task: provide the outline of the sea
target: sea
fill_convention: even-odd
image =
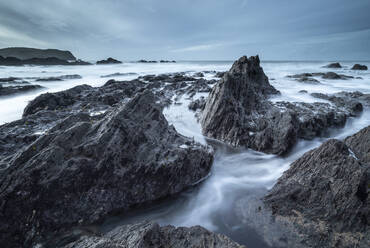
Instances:
[[[366,108],[360,116],[349,119],[344,127],[329,130],[328,135],[307,141],[301,140],[288,155],[281,157],[263,153],[243,148],[232,148],[220,142],[208,140],[202,135],[201,127],[194,116],[194,112],[189,111],[187,107],[190,100],[185,96],[177,101],[183,104],[172,105],[164,109],[164,114],[170,124],[173,124],[178,132],[204,144],[211,144],[215,150],[215,156],[213,165],[210,175],[196,186],[178,195],[136,209],[124,214],[108,218],[105,222],[97,227],[100,231],[105,232],[119,225],[144,220],[151,220],[156,221],[162,225],[189,226],[200,225],[212,231],[225,234],[240,243],[250,248],[273,247],[264,237],[262,227],[251,226],[236,213],[236,206],[239,200],[262,190],[267,191],[275,184],[277,180],[289,167],[291,163],[308,151],[318,146],[328,139],[332,138],[341,139],[351,135],[370,124],[370,109]],[[42,93],[61,91],[84,83],[93,86],[101,86],[110,79],[121,80],[131,80],[143,75],[182,72],[192,75],[197,72],[204,72],[205,79],[216,79],[214,71],[228,71],[232,65],[233,61],[179,61],[175,63],[143,63],[125,62],[121,64],[78,66],[0,66],[0,78],[15,77],[23,78],[32,84],[38,84],[45,87],[41,90],[5,97],[0,97],[0,125],[20,118],[27,103]],[[353,64],[358,63],[364,64],[370,67],[370,62],[348,61],[341,61],[342,69],[330,69],[322,67],[330,61],[262,61],[261,65],[270,82],[282,94],[271,99],[273,101],[309,102],[326,101],[311,97],[310,93],[316,92],[329,94],[342,91],[370,93],[370,71],[358,71],[350,70]],[[319,79],[320,84],[300,83],[286,76],[306,72],[327,72],[329,71],[356,77],[355,79],[339,80]],[[39,77],[51,77],[78,74],[83,78],[70,80],[42,82],[34,81]],[[106,76],[119,72],[120,76]],[[298,93],[304,89],[309,93]]]

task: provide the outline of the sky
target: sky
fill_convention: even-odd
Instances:
[[[259,54],[262,60],[370,60],[370,0],[247,0],[83,0],[0,0],[0,48],[17,46],[69,50],[78,58],[89,60],[103,59],[109,56],[123,60],[152,59],[198,60],[233,60],[243,55],[252,55]]]

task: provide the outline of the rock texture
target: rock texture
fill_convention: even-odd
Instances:
[[[222,234],[215,234],[199,226],[190,227],[190,228],[185,227],[163,226],[162,227],[155,223],[149,222],[141,222],[141,223],[126,225],[115,229],[102,236],[85,236],[74,242],[63,246],[65,248],[86,248],[84,247],[105,248],[119,247],[126,248],[206,248],[210,247],[217,248],[243,248],[244,246],[238,244]]]
[[[366,70],[369,68],[365,65],[356,64],[350,69],[355,70]]]
[[[0,96],[6,96],[21,93],[37,90],[45,88],[39,85],[23,85],[11,86],[3,87],[1,83],[0,86]]]
[[[6,48],[0,49],[0,56],[5,57],[14,57],[21,60],[26,60],[36,58],[44,59],[51,58],[55,58],[66,61],[71,60],[76,60],[76,57],[69,51],[64,51],[56,49],[37,49],[33,48],[17,47],[13,47],[9,48]]]
[[[121,64],[122,62],[118,60],[114,59],[110,57],[108,59],[104,60],[97,61],[97,64]]]
[[[158,99],[151,93],[145,90],[126,103],[121,103],[103,115],[93,116],[83,113],[69,114],[46,132],[23,148],[10,155],[8,149],[3,150],[4,146],[11,145],[0,140],[0,150],[6,159],[1,161],[3,169],[0,175],[0,245],[27,246],[43,238],[50,233],[59,231],[77,225],[91,224],[114,212],[126,210],[135,205],[142,204],[177,193],[194,184],[208,175],[212,161],[212,152],[208,148],[178,134],[173,127],[169,126],[162,112],[162,107],[156,103]],[[41,106],[52,106],[58,100],[44,96],[45,101],[38,100],[25,111],[25,118],[50,113]],[[73,99],[54,106],[75,104]],[[90,86],[81,86],[73,91],[85,91]],[[4,127],[8,132],[13,126],[9,124]],[[22,136],[13,142],[17,145]]]
[[[338,62],[334,63],[331,63],[323,67],[328,68],[342,68],[341,64]]]
[[[369,195],[370,173],[370,125],[354,135],[347,138],[343,141],[335,140],[329,140],[317,148],[306,153],[302,157],[295,161],[266,196],[263,200],[279,221],[285,222],[311,247],[367,247],[370,236],[370,199]]]

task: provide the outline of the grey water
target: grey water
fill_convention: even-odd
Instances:
[[[191,137],[204,144],[212,145],[215,150],[215,157],[211,173],[207,179],[196,186],[178,195],[140,207],[127,213],[109,218],[99,227],[102,232],[107,231],[119,225],[144,220],[154,220],[163,225],[187,226],[200,225],[212,231],[225,234],[236,241],[251,247],[270,247],[274,246],[263,238],[261,227],[250,225],[239,212],[241,199],[253,201],[253,196],[260,198],[265,192],[271,188],[284,171],[288,169],[290,164],[305,152],[318,146],[328,138],[336,138],[341,139],[356,132],[362,128],[370,124],[370,110],[366,108],[358,118],[350,118],[345,127],[338,129],[332,129],[326,137],[322,137],[309,141],[300,141],[286,157],[279,157],[241,148],[237,149],[213,140],[208,140],[201,134],[201,128],[194,115],[187,107],[190,100],[185,96],[179,100],[182,105],[172,105],[164,110],[164,114],[170,124],[173,124],[179,133]],[[231,66],[233,61],[185,61],[172,64],[153,64],[125,63],[117,65],[65,66],[42,66],[0,67],[0,78],[12,76],[21,78],[58,76],[69,74],[79,74],[83,78],[70,80],[50,82],[37,82],[31,79],[29,83],[43,85],[45,89],[29,93],[0,98],[0,124],[16,120],[21,118],[23,110],[27,103],[38,95],[47,92],[54,92],[70,88],[82,84],[88,84],[94,86],[102,86],[108,79],[125,80],[131,80],[141,75],[177,72],[185,72],[190,75],[196,72],[205,71],[227,71]],[[262,62],[262,66],[272,85],[280,91],[281,95],[270,99],[274,101],[301,101],[306,102],[325,101],[311,97],[309,93],[317,92],[324,93],[333,93],[341,91],[360,91],[364,93],[370,93],[370,71],[353,71],[348,69],[355,63],[346,61],[341,63],[345,67],[341,69],[328,69],[321,67],[329,62],[301,62],[267,61]],[[306,72],[324,72],[333,70],[339,73],[361,78],[346,80],[328,80],[320,79],[321,84],[310,84],[300,83],[286,77],[288,75]],[[116,73],[132,73],[129,75],[102,78],[102,76]],[[205,73],[205,78],[210,79],[214,78],[214,73]],[[308,94],[297,93],[301,90],[307,90]],[[369,68],[370,62],[365,63]]]

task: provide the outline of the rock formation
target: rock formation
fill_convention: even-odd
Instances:
[[[356,64],[350,69],[355,70],[366,70],[369,68],[365,65]]]
[[[0,151],[4,158],[0,163],[2,170],[0,177],[0,245],[28,246],[51,233],[67,229],[73,226],[91,224],[117,211],[124,211],[135,205],[142,204],[177,193],[201,180],[208,175],[212,161],[212,152],[206,147],[178,134],[174,128],[168,124],[162,113],[162,107],[156,103],[158,99],[151,93],[145,90],[126,103],[121,103],[103,115],[93,116],[80,112],[73,114],[69,110],[66,118],[59,121],[46,132],[36,139],[32,138],[28,141],[21,136],[11,137],[12,127],[23,122],[27,125],[34,125],[23,120],[0,127],[0,137],[6,136],[0,140]],[[56,104],[47,97],[43,97],[46,101],[38,100],[24,111],[26,119],[36,115],[44,116],[52,114],[42,106],[59,106],[63,103]],[[22,142],[30,144],[18,150],[8,149],[13,143],[18,144]],[[71,98],[63,102],[64,106],[72,106],[76,101]],[[87,91],[89,86],[79,86],[79,92]]]
[[[316,247],[367,247],[370,235],[369,225],[370,221],[370,199],[369,195],[370,173],[370,125],[368,127],[342,141],[332,139],[327,141],[319,147],[306,153],[302,157],[295,161],[266,196],[263,200],[278,220],[286,223],[306,242]]]
[[[338,68],[342,68],[341,64],[338,62],[334,63],[331,63],[323,67],[328,68],[335,68],[333,69]]]
[[[114,59],[110,57],[108,59],[104,60],[97,61],[96,65],[97,64],[121,64],[122,62],[118,60]]]

